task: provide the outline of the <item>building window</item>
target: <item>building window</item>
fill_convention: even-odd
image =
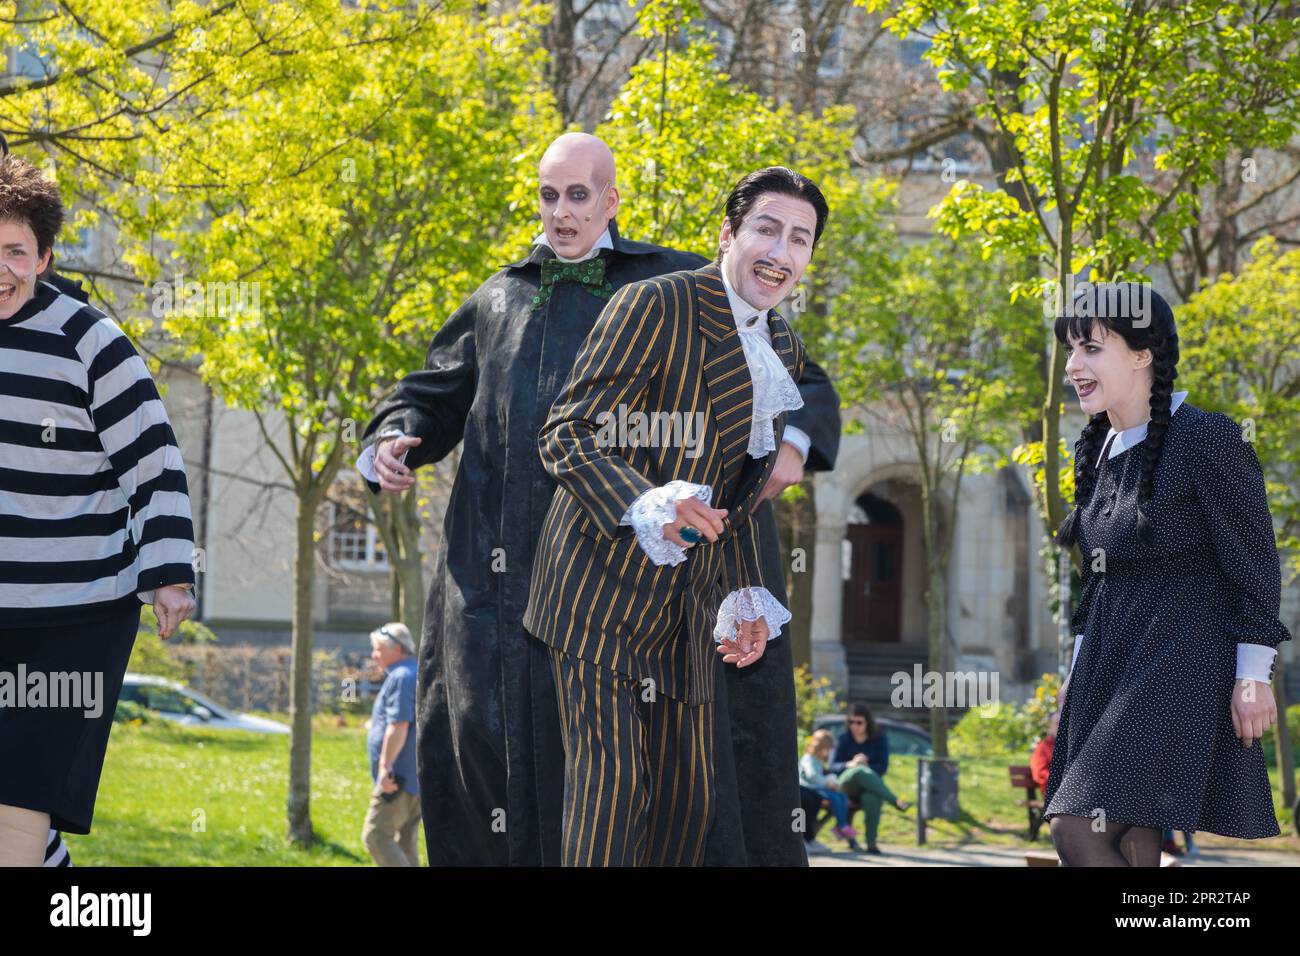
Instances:
[[[377,529],[367,514],[330,504],[330,565],[344,570],[377,571],[387,570],[389,566],[387,556]]]

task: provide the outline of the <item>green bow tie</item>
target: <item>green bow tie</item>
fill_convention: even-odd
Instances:
[[[538,291],[532,300],[532,308],[542,307],[549,299],[556,281],[577,281],[591,294],[603,300],[609,300],[615,291],[605,275],[605,259],[596,256],[580,262],[564,262],[555,257],[541,260],[541,283]]]

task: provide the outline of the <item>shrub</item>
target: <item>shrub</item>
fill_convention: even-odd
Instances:
[[[117,723],[134,723],[139,724],[148,723],[151,719],[150,711],[135,701],[118,701],[114,712],[113,721]]]
[[[824,677],[814,679],[808,667],[800,665],[795,668],[794,675],[797,709],[798,731],[798,753],[802,753],[804,739],[812,733],[817,718],[828,713],[843,713],[844,705],[837,694],[832,688],[830,680]]]
[[[951,755],[978,757],[1028,755],[1038,740],[1047,733],[1060,686],[1060,676],[1054,673],[1045,673],[1036,688],[1032,697],[1021,707],[1001,701],[993,716],[981,716],[981,709],[969,710],[953,728],[948,736]]]

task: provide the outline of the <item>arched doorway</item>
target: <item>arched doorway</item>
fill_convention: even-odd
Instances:
[[[843,606],[842,617],[842,640],[846,648],[864,644],[899,643],[902,615],[903,517],[898,508],[891,502],[868,491],[857,498],[849,512],[842,547]]]

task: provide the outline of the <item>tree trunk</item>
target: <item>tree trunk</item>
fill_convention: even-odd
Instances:
[[[420,548],[420,527],[417,507],[419,491],[418,487],[414,487],[390,502],[395,536],[400,546],[400,555],[390,554],[390,561],[394,563],[400,583],[401,602],[399,619],[409,628],[418,648],[421,639],[425,602],[425,587],[422,570],[422,556]]]
[[[776,513],[790,610],[792,614],[789,630],[794,665],[811,667],[812,619],[812,603],[816,545],[816,513],[811,480],[804,484],[808,495],[791,503],[777,502]],[[803,550],[799,570],[795,569],[791,550],[799,547]]]
[[[305,848],[311,845],[313,836],[310,809],[311,717],[314,567],[315,557],[315,512],[310,493],[299,491],[296,512],[296,538],[294,562],[294,595],[292,632],[290,705],[291,729],[288,804],[288,839],[292,843]]]
[[[1051,333],[1046,397],[1042,410],[1043,459],[1046,515],[1046,533],[1052,540],[1064,517],[1064,504],[1060,490],[1060,458],[1059,447],[1062,403],[1064,399],[1065,354],[1060,342]],[[1060,291],[1062,310],[1069,309],[1073,303],[1065,298],[1072,292],[1072,217],[1063,214],[1060,220],[1056,282]],[[1071,548],[1068,556],[1058,561],[1062,628],[1058,636],[1058,659],[1065,668],[1070,658],[1068,631],[1070,594],[1069,561],[1079,559],[1077,548]]]
[[[938,507],[933,490],[924,481],[921,486],[926,578],[924,601],[927,613],[928,661],[927,670],[932,673],[942,674],[945,668],[944,630],[946,625],[946,598],[945,577],[940,555]],[[941,701],[941,706],[930,709],[929,719],[934,758],[947,758],[947,712]],[[923,688],[913,688],[914,694],[922,692]]]
[[[1065,517],[1059,482],[1060,461],[1059,448],[1061,409],[1064,392],[1065,353],[1058,341],[1053,333],[1049,337],[1050,353],[1046,396],[1042,410],[1043,456],[1045,486],[1047,531],[1053,535]],[[1072,285],[1071,259],[1072,255],[1072,218],[1061,215],[1056,280],[1061,291],[1062,308],[1069,308],[1071,304],[1065,297]]]
[[[1289,703],[1286,692],[1286,676],[1283,659],[1279,648],[1273,680],[1273,691],[1279,719],[1275,728],[1277,765],[1281,788],[1283,806],[1292,806],[1296,799],[1295,766],[1286,715],[1286,709]]]
[[[928,615],[928,668],[930,672],[943,675],[946,669],[944,633],[946,624],[946,587],[945,576],[940,568],[935,566],[933,561],[928,560],[926,603]],[[930,727],[934,757],[942,759],[948,757],[947,740],[947,712],[946,701],[941,700],[940,705],[930,709]],[[914,687],[914,693],[921,689]]]

